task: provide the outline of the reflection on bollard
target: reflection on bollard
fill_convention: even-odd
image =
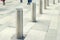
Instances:
[[[16,29],[17,35],[17,39],[23,39],[23,9],[21,8],[17,8],[17,31]]]
[[[55,4],[55,0],[53,0],[53,4]]]
[[[36,22],[36,3],[32,3],[32,21],[35,22]]]
[[[42,13],[42,0],[40,0],[39,4],[40,3],[39,9],[40,8],[39,10],[41,15]]]
[[[49,6],[49,0],[47,0],[47,6]]]
[[[46,6],[47,2],[48,1],[44,0],[44,9],[46,9]]]

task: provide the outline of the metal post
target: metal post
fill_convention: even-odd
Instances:
[[[36,22],[36,3],[32,3],[32,21],[35,22]]]
[[[49,6],[49,0],[47,0],[47,6]]]
[[[23,9],[21,8],[17,8],[17,39],[22,39],[23,37]]]
[[[47,0],[44,0],[44,9],[46,9],[46,3],[47,5],[46,1]]]
[[[40,0],[39,4],[40,2],[40,6],[38,7],[40,7],[39,11],[40,9],[40,14],[42,14],[42,0]]]
[[[60,3],[60,0],[58,0],[58,3]]]
[[[55,0],[53,0],[53,4],[55,4]]]

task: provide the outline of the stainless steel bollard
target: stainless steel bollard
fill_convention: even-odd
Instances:
[[[22,39],[23,37],[23,9],[21,8],[17,8],[17,32],[16,30],[17,34],[17,39]]]
[[[44,9],[46,9],[46,6],[47,2],[48,1],[44,0]]]
[[[32,3],[32,21],[35,22],[36,22],[36,3]]]
[[[58,0],[58,3],[60,3],[60,0]]]
[[[55,4],[55,0],[53,0],[53,4]]]
[[[47,6],[49,6],[49,0],[47,0]]]
[[[40,3],[39,9],[40,8],[39,10],[41,15],[42,13],[42,0],[40,0],[39,4]]]

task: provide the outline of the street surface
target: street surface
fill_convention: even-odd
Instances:
[[[41,14],[39,13],[39,0],[37,1],[37,0],[33,0],[33,2],[36,2],[36,19],[37,19],[37,22],[36,23],[35,22],[32,22],[32,2],[31,5],[27,5],[27,0],[24,0],[23,3],[20,3],[18,0],[10,0],[8,1],[8,0],[6,0],[6,5],[4,6],[2,5],[2,2],[0,2],[0,40],[18,40],[13,37],[16,35],[16,28],[17,26],[16,26],[16,17],[17,15],[16,14],[17,14],[17,11],[16,8],[23,8],[23,26],[24,28],[23,28],[23,31],[25,36],[26,35],[26,36],[24,40],[60,40],[60,3],[58,3],[58,1],[56,0],[56,4],[53,4],[52,0],[50,0],[50,2],[49,1],[50,5],[49,6],[47,6],[47,9],[44,9],[44,5],[43,6],[42,8],[43,8],[43,14]],[[44,3],[43,4],[44,4]]]

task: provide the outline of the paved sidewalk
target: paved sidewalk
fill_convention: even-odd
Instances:
[[[38,2],[37,3],[38,5],[37,5],[37,10],[36,11],[37,11],[37,22],[35,23],[35,22],[32,22],[31,16],[32,14],[31,14],[32,12],[31,12],[31,5],[26,6],[26,4],[25,5],[23,3],[22,6],[19,5],[19,6],[16,7],[22,7],[24,10],[23,10],[24,12],[23,12],[24,14],[23,14],[24,19],[23,19],[23,23],[25,23],[23,24],[24,28],[23,31],[24,31],[24,35],[26,35],[25,39],[24,40],[60,40],[60,31],[59,30],[60,30],[60,19],[59,18],[60,18],[60,8],[59,7],[60,7],[60,4],[51,5],[49,7],[47,7],[47,9],[45,10],[43,9],[43,14],[39,14],[39,11],[38,10],[39,8],[38,7],[39,5]],[[1,22],[0,23],[1,28],[0,28],[0,40],[16,40],[16,39],[13,39],[14,35],[16,35],[16,10],[14,10],[14,7],[13,10],[11,10],[6,13],[10,13],[11,11],[13,11],[10,16],[10,14],[8,16],[6,16],[0,20]],[[24,5],[24,6],[23,5]]]
[[[59,9],[55,10],[56,6],[54,9],[51,9],[55,6],[51,6],[53,7],[51,8],[47,8],[51,10],[44,10],[44,11],[42,15],[38,14],[40,15],[36,14],[38,15],[37,18],[37,22],[35,23],[30,21],[30,23],[29,21],[27,25],[25,25],[24,30],[24,34],[28,34],[27,35],[25,39],[26,40],[56,40],[57,39],[58,40],[59,36],[58,37],[57,31],[58,31],[59,34],[59,30],[56,29],[58,28],[59,20],[58,22],[59,18],[58,20],[59,16]],[[16,27],[8,27],[6,28],[2,31],[0,33],[1,36],[0,37],[1,40],[12,40],[11,36],[12,37],[14,37],[14,36],[16,33],[15,29],[16,31]],[[27,15],[26,17],[28,18]],[[25,21],[24,23],[26,23]],[[59,5],[60,5],[60,4],[59,3]],[[58,7],[58,6],[57,5],[57,7]],[[47,11],[48,11],[48,12],[47,13]],[[29,15],[30,15],[30,14],[29,13]],[[27,19],[26,18],[26,20],[27,20]],[[11,20],[10,19],[10,21],[11,21]],[[3,34],[2,35],[2,33],[3,33]],[[6,36],[6,37],[5,38],[5,36]],[[14,40],[15,40],[15,39],[14,38]]]

